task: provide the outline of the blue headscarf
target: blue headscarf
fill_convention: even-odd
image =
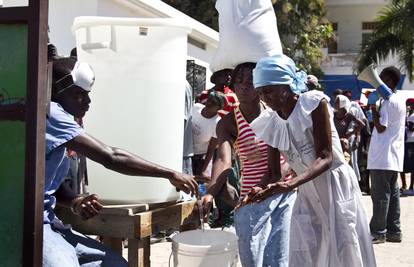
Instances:
[[[296,72],[296,65],[292,59],[284,55],[278,55],[276,56],[266,57],[259,60],[257,63],[256,67],[253,71],[253,84],[256,89],[263,86],[272,85],[289,85],[291,90],[295,93],[298,94],[302,93],[308,90],[306,84],[307,78],[307,74],[302,71]]]

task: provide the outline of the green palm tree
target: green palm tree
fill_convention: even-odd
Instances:
[[[385,60],[390,53],[398,56],[402,67],[404,68],[408,77],[411,82],[414,80],[414,0],[392,0],[392,2],[381,10],[376,20],[377,25],[371,37],[367,42],[363,44],[357,62],[357,68],[360,71],[372,63],[379,63],[379,61]]]

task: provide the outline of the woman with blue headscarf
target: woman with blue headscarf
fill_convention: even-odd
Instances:
[[[260,201],[269,196],[293,190],[298,187],[298,194],[291,221],[290,266],[355,266],[376,266],[367,219],[362,204],[361,194],[354,171],[344,160],[339,138],[333,122],[333,113],[329,105],[329,97],[317,90],[306,92],[306,74],[302,72],[297,72],[295,64],[288,56],[275,56],[261,59],[254,70],[254,86],[260,93],[263,99],[272,110],[264,113],[252,123],[252,127],[258,137],[281,152],[298,176],[289,181],[280,181],[273,184],[255,194],[251,201]]]

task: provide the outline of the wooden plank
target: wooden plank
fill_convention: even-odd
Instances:
[[[23,16],[22,19],[29,20],[28,43],[27,89],[26,126],[26,155],[25,178],[25,198],[23,236],[23,266],[42,266],[43,218],[43,201],[45,151],[46,106],[49,99],[46,99],[47,93],[47,38],[48,16],[48,0],[29,0],[29,4],[28,8],[10,8],[2,9],[0,16],[1,18],[9,21],[13,20],[15,15]]]
[[[194,208],[196,201],[190,201],[188,202],[183,202],[163,208],[152,210],[145,212],[139,213],[135,215],[136,219],[136,237],[137,239],[148,237],[155,233],[161,229],[179,229],[183,222],[189,222],[194,220],[198,220],[198,213]]]
[[[131,204],[127,205],[104,205],[103,208],[100,213],[103,214],[126,215],[133,215],[140,212],[148,211],[149,209],[149,205],[147,204]]]
[[[111,214],[128,215],[132,215],[146,211],[152,210],[160,208],[166,207],[177,204],[176,200],[171,202],[158,203],[144,204],[134,204],[112,205],[103,205],[103,209],[101,210],[101,214]]]
[[[198,225],[198,212],[194,208],[196,201],[177,203],[166,207],[130,215],[124,213],[118,214],[100,214],[86,221],[75,215],[68,209],[60,206],[55,212],[64,222],[72,224],[74,229],[85,234],[108,236],[123,238],[145,238],[157,233],[161,230],[175,229],[179,229],[183,224],[188,225]]]
[[[1,7],[0,10],[0,19],[2,24],[11,23],[28,23],[28,21],[32,19],[35,14],[34,15],[33,9],[31,10],[27,7],[11,7],[7,8]]]
[[[138,267],[139,265],[139,256],[138,252],[139,248],[139,240],[134,238],[130,238],[129,240],[128,238],[128,267]]]
[[[72,213],[70,209],[62,207],[57,208],[59,209],[54,210],[59,218],[66,223],[70,223],[74,229],[84,234],[116,237],[119,238],[131,238],[135,237],[135,220],[134,216],[123,215],[109,214],[101,214],[94,217],[88,220],[84,220],[80,217]]]
[[[144,238],[156,233],[157,230],[167,230],[171,228],[178,228],[183,224],[195,223],[199,220],[198,213],[194,208],[196,201],[190,201],[175,204],[170,206],[131,215],[129,209],[121,210],[114,209],[119,213],[109,212],[109,211],[102,213],[87,221],[83,220],[78,216],[73,214],[68,208],[60,207],[56,209],[56,213],[64,222],[69,223],[77,230],[86,234],[108,235],[116,237],[134,238]]]
[[[141,267],[150,267],[150,237],[148,237],[140,240],[136,240],[138,241],[138,266]]]
[[[132,238],[128,240],[128,266],[131,267],[150,267],[150,238],[148,237],[141,240]]]

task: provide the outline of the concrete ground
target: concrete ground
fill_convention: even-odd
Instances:
[[[401,204],[401,225],[403,236],[403,243],[386,243],[373,245],[377,261],[377,265],[380,267],[389,267],[393,266],[404,267],[414,267],[414,196],[413,192],[409,192],[409,196],[405,195],[400,198]],[[368,218],[370,219],[372,212],[372,202],[369,196],[364,196],[363,199]]]
[[[377,265],[380,267],[389,267],[393,266],[404,267],[414,267],[414,193],[411,191],[412,195],[401,197],[401,219],[403,235],[403,243],[387,243],[374,245],[375,255],[376,253]],[[164,242],[162,243],[158,243],[151,245],[151,267],[169,267],[168,260],[171,253],[171,242]],[[372,213],[372,204],[370,196],[363,196],[364,207],[369,221]],[[123,253],[127,253],[125,249]],[[240,263],[237,267],[241,267]],[[171,262],[171,267],[172,266],[172,259]]]

